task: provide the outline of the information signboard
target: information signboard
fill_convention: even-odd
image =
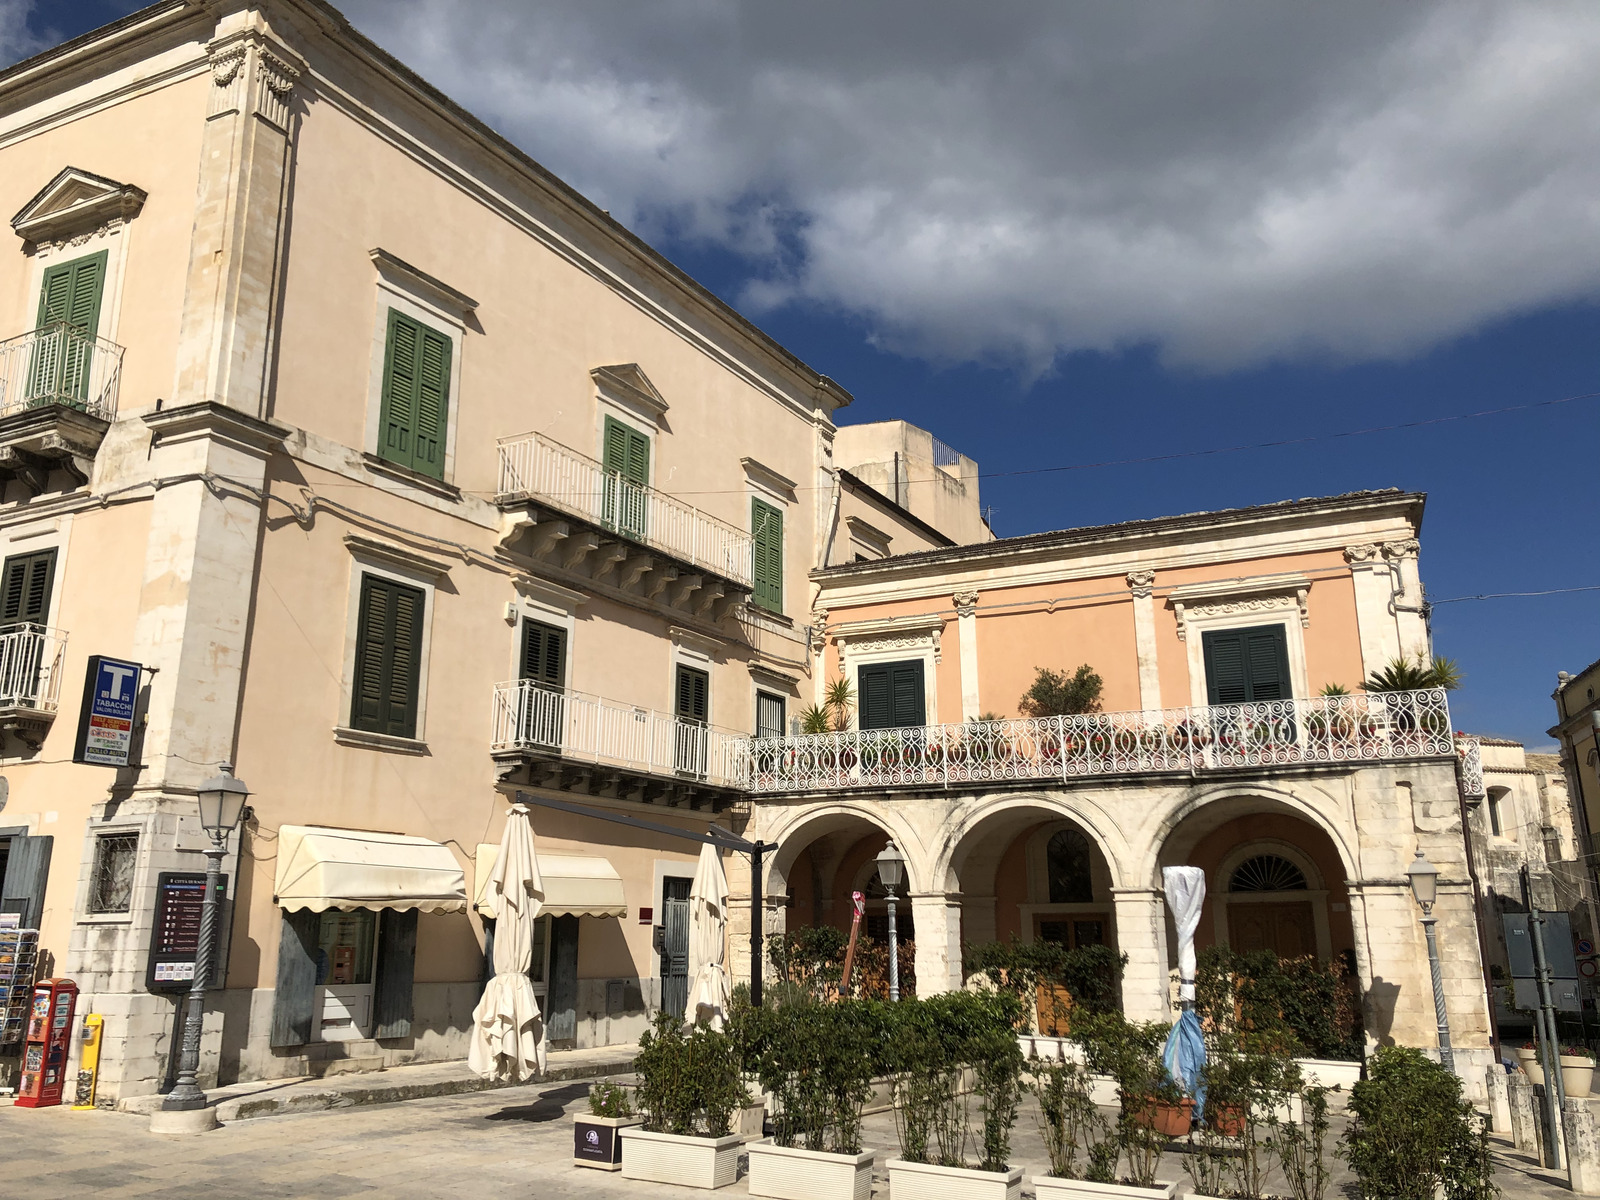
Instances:
[[[89,656],[73,762],[121,767],[130,765],[139,685],[142,672],[142,664],[100,656]]]
[[[162,872],[158,875],[152,942],[147,967],[146,988],[153,992],[187,992],[192,985],[198,953],[206,877],[204,873]],[[220,910],[211,986],[218,986],[226,958],[224,914]],[[218,895],[219,907],[227,897],[227,878],[220,877]]]

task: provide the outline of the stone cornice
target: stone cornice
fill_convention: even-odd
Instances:
[[[379,274],[403,290],[420,293],[440,307],[450,311],[463,319],[478,307],[478,301],[381,248],[372,248],[368,253]]]
[[[131,219],[140,212],[148,194],[142,189],[73,167],[67,167],[50,180],[10,221],[14,231],[26,241],[40,244],[110,228]],[[52,202],[73,191],[79,196],[56,206]]]
[[[740,463],[749,479],[773,492],[786,496],[789,500],[795,500],[796,486],[794,481],[762,463],[752,457],[746,456],[740,459]]]
[[[439,579],[447,577],[452,565],[397,543],[352,533],[344,535],[343,542],[351,554],[358,558],[374,560]]]
[[[211,401],[143,413],[142,418],[151,430],[157,445],[208,437],[263,454],[283,448],[284,439],[293,432],[290,428]]]

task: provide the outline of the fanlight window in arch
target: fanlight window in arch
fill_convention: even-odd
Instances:
[[[1046,848],[1049,903],[1087,903],[1093,900],[1090,845],[1086,837],[1076,829],[1062,829],[1050,838]]]
[[[1285,858],[1275,855],[1259,855],[1246,860],[1234,871],[1230,883],[1230,892],[1273,892],[1306,890],[1308,886],[1305,876],[1301,869]]]

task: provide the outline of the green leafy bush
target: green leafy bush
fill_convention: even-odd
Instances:
[[[740,1077],[740,1051],[732,1035],[701,1022],[685,1033],[681,1020],[663,1011],[657,1015],[653,1029],[641,1036],[635,1068],[640,1080],[635,1094],[648,1131],[681,1135],[726,1136],[731,1131],[733,1111],[747,1102],[748,1096]]]
[[[994,942],[967,947],[964,968],[968,977],[979,972],[998,989],[1018,996],[1025,1014],[1037,1004],[1048,1005],[1052,1000],[1039,994],[1039,985],[1055,985],[1070,995],[1072,1010],[1091,1014],[1120,1010],[1120,984],[1127,957],[1103,945],[1068,949],[1055,942],[1038,941],[1025,944],[1014,938],[1007,942]],[[1066,1013],[1041,1011],[1037,1014],[1041,1028]]]
[[[1441,1187],[1445,1200],[1492,1200],[1500,1193],[1492,1178],[1485,1122],[1462,1097],[1460,1079],[1415,1048],[1381,1047],[1368,1063],[1368,1078],[1353,1086],[1349,1103],[1351,1119],[1340,1150],[1358,1177],[1363,1195],[1391,1200],[1433,1200]]]
[[[883,1054],[886,1020],[880,1003],[848,1000],[823,1004],[799,993],[785,1004],[750,1012],[741,1018],[741,1035],[745,1048],[744,1069],[758,1077],[763,1088],[774,1096],[773,1130],[776,1145],[844,1154],[860,1153],[861,1109],[872,1094],[872,1080],[887,1069]]]
[[[1034,682],[1019,701],[1019,711],[1026,717],[1042,717],[1083,714],[1099,711],[1104,681],[1088,664],[1082,664],[1072,674],[1039,667]]]
[[[1196,1009],[1206,1027],[1218,1033],[1254,1033],[1277,1042],[1277,1052],[1332,1060],[1360,1061],[1363,1052],[1352,988],[1337,966],[1323,967],[1312,957],[1281,959],[1272,951],[1240,953],[1222,945],[1204,948],[1198,956]]]
[[[1170,1024],[1130,1022],[1118,1011],[1088,1015],[1074,1024],[1074,1035],[1082,1045],[1090,1070],[1110,1076],[1117,1082],[1120,1105],[1116,1128],[1116,1144],[1128,1163],[1128,1180],[1136,1186],[1153,1187],[1156,1167],[1168,1139],[1157,1127],[1157,1107],[1181,1103],[1182,1091],[1166,1072],[1162,1054]]]
[[[1014,1030],[1022,1012],[1015,996],[1002,993],[954,992],[882,1007],[887,1019],[887,1061],[893,1073],[901,1157],[910,1162],[931,1162],[955,1167],[968,1166],[968,1149],[973,1139],[969,1096],[963,1086],[966,1069],[972,1070],[980,1103],[980,1169],[999,1171],[1008,1166],[1011,1134],[1019,1102],[1023,1061]]]
[[[1089,1072],[1078,1062],[1032,1060],[1029,1065],[1031,1077],[1029,1087],[1038,1100],[1038,1124],[1054,1177],[1113,1183],[1120,1149],[1111,1124],[1101,1113],[1091,1097]]]

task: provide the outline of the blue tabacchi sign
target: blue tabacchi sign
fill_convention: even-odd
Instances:
[[[130,763],[138,690],[142,673],[142,664],[100,656],[91,656],[88,660],[84,694],[73,760],[80,763],[124,767]]]

